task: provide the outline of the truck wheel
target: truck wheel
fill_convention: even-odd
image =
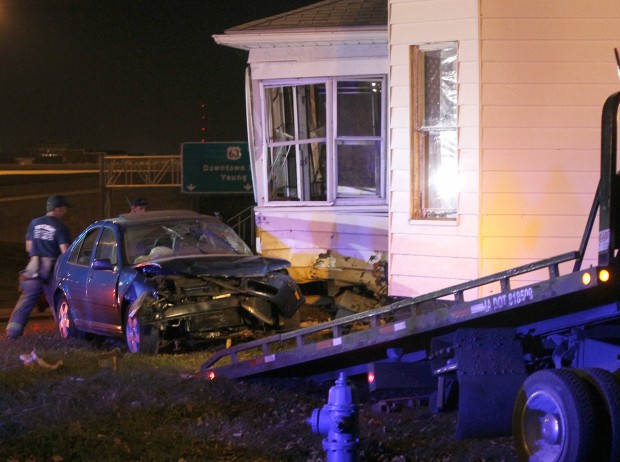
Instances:
[[[577,371],[582,378],[584,380],[593,386],[602,402],[601,418],[602,422],[600,430],[605,438],[601,444],[601,450],[606,456],[599,459],[600,460],[620,461],[620,381],[610,372],[604,369],[598,368],[589,368]]]
[[[557,462],[580,462],[588,460],[601,460],[596,457],[597,442],[597,397],[595,391],[572,369],[549,369],[535,372],[524,381],[516,400],[513,415],[513,434],[516,453],[520,461]]]

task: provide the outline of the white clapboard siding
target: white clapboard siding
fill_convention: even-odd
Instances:
[[[443,288],[448,284],[474,278],[478,276],[479,194],[479,83],[478,0],[389,0],[390,14],[390,165],[391,171],[390,218],[389,291],[391,295],[410,296]],[[459,107],[459,219],[455,222],[431,222],[411,219],[411,99],[410,50],[413,45],[444,41],[458,41]]]
[[[309,207],[303,208],[287,208],[260,207],[256,209],[257,237],[261,253],[268,256],[288,259],[291,263],[290,274],[301,283],[320,279],[333,280],[339,283],[366,284],[371,288],[377,288],[377,280],[373,272],[373,265],[386,259],[388,249],[387,214],[369,211],[365,213],[340,211],[336,212],[327,208],[320,210]]]
[[[601,109],[606,97],[618,90],[618,79],[613,51],[620,43],[620,8],[617,0],[559,2],[551,0],[496,1],[390,0],[390,109],[391,163],[389,292],[395,295],[413,295],[438,289],[460,281],[489,274],[579,248],[599,177]],[[413,44],[456,40],[459,45],[459,217],[456,223],[424,223],[411,219],[411,117],[404,104],[410,104],[409,50]],[[596,262],[596,227],[583,265]],[[522,284],[545,276],[537,272],[514,279],[513,284]]]
[[[390,289],[402,293],[406,293],[410,296],[417,296],[444,289],[450,286],[462,283],[463,279],[459,276],[458,278],[450,278],[443,274],[436,277],[432,277],[428,275],[416,276],[399,275],[396,279],[391,272],[389,280]],[[471,299],[478,297],[478,292],[475,294],[464,298]]]
[[[591,208],[596,189],[596,185],[591,185],[590,194],[578,193],[546,193],[543,198],[540,193],[535,193],[531,192],[518,194],[510,193],[501,193],[495,192],[481,195],[481,213],[487,215],[530,215],[539,214],[547,217],[553,215],[558,216],[579,214],[579,216],[585,215],[582,220],[585,225],[587,215]]]
[[[566,2],[528,0],[517,2],[502,2],[483,0],[481,4],[481,225],[480,230],[481,276],[579,248],[599,177],[600,151],[600,123],[602,106],[607,96],[618,89],[613,49],[620,41],[620,9],[615,1],[590,2],[585,0]],[[585,258],[589,264],[595,260],[597,228]],[[535,273],[514,279],[516,283],[534,282],[539,275]]]

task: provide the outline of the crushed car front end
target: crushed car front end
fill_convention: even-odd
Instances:
[[[293,318],[305,300],[297,284],[286,272],[288,261],[255,256],[220,255],[185,258],[169,258],[136,265],[144,288],[141,295],[131,304],[130,315],[138,317],[142,323],[158,326],[163,340],[209,340],[252,335],[259,331],[279,330],[285,326],[287,319]]]

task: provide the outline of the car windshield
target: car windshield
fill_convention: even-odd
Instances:
[[[168,257],[213,254],[229,254],[252,255],[250,248],[230,227],[223,222],[198,218],[194,219],[140,223],[126,227],[124,233],[124,245],[127,262],[131,264],[144,262]]]

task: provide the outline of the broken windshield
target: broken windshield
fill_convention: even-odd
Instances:
[[[219,221],[196,219],[191,220],[144,223],[126,227],[124,234],[124,245],[128,263],[140,263],[167,257],[213,254],[229,254],[252,255],[250,248],[228,225]]]

